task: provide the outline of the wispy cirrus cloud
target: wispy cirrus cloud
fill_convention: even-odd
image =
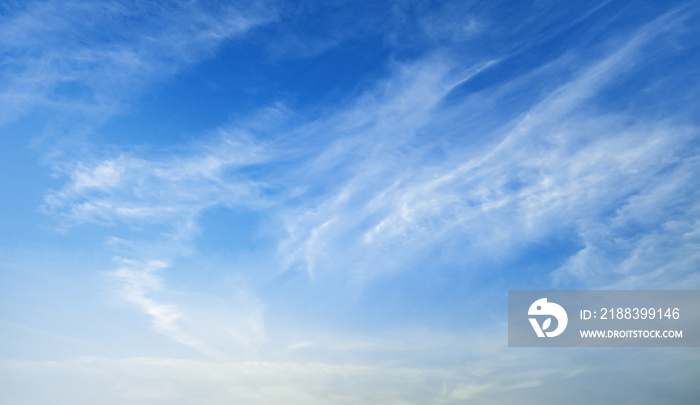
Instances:
[[[220,355],[213,349],[208,347],[203,343],[182,330],[180,324],[183,316],[178,306],[161,303],[152,298],[152,294],[163,290],[162,278],[155,273],[167,266],[164,262],[152,261],[140,265],[128,260],[122,260],[122,266],[111,274],[114,280],[120,284],[118,289],[122,299],[137,306],[152,318],[153,327],[156,331],[209,356],[214,357]]]
[[[234,285],[230,291],[230,297],[226,300],[186,291],[176,291],[166,285],[165,272],[170,265],[159,260],[137,261],[119,258],[115,269],[106,273],[107,280],[120,300],[133,305],[150,317],[153,330],[212,359],[256,358],[258,350],[265,340],[265,329],[262,315],[265,308],[260,302]]]
[[[270,11],[261,7],[205,4],[201,2],[168,2],[155,4],[132,1],[96,2],[73,0],[59,3],[36,1],[21,5],[9,5],[0,19],[0,48],[3,52],[3,60],[0,64],[0,102],[4,107],[0,113],[0,125],[10,122],[36,108],[42,108],[67,114],[81,114],[83,118],[100,121],[119,111],[129,98],[142,92],[145,86],[160,82],[184,67],[213,53],[222,42],[240,35],[274,17]]]
[[[230,134],[221,132],[213,145],[201,145],[186,154],[164,154],[161,159],[146,158],[125,151],[118,154],[56,164],[56,174],[70,178],[65,187],[46,195],[44,209],[46,213],[58,215],[66,226],[85,223],[170,224],[176,228],[186,226],[204,209],[220,204],[226,206],[264,204],[263,192],[265,184],[248,178],[239,171],[247,167],[263,163],[271,157],[265,148],[244,134]]]
[[[697,127],[670,120],[650,121],[627,112],[595,112],[601,96],[622,75],[633,74],[642,56],[658,42],[684,31],[684,18],[676,10],[646,25],[595,63],[577,67],[571,80],[563,81],[537,102],[523,110],[509,124],[475,121],[453,130],[463,136],[490,140],[484,143],[453,146],[454,139],[430,135],[444,130],[439,119],[450,114],[451,109],[477,108],[469,95],[454,108],[444,101],[450,91],[448,71],[412,66],[410,80],[397,79],[401,90],[382,100],[384,104],[360,103],[346,115],[353,120],[333,122],[334,132],[351,131],[352,135],[342,136],[306,165],[305,174],[319,170],[332,175],[336,185],[311,205],[289,213],[289,239],[282,244],[283,254],[305,264],[311,275],[323,269],[343,268],[363,278],[394,271],[442,243],[460,239],[462,257],[481,258],[509,256],[562,232],[582,246],[580,254],[587,257],[595,228],[606,228],[610,239],[628,241],[623,255],[638,256],[637,237],[627,232],[636,223],[647,223],[646,231],[667,239],[678,239],[680,250],[695,249],[685,234],[694,232],[692,226],[678,235],[679,228],[663,225],[696,213],[693,178],[698,168],[694,155],[686,150],[689,141],[698,137]],[[539,71],[489,90],[493,95],[475,94],[473,99],[496,108],[520,90],[524,80],[538,80],[539,75],[571,70],[573,60],[567,55]],[[597,266],[600,278],[588,272],[578,275],[593,285],[604,286],[630,275],[612,269],[625,259],[614,259],[609,266]],[[569,274],[581,258],[575,255],[556,278],[563,283],[562,274]],[[607,261],[612,253],[600,249],[593,256]],[[487,133],[471,134],[470,125]],[[343,172],[334,172],[334,164],[343,165]],[[674,276],[687,281],[681,270]],[[623,225],[610,229],[610,221]],[[648,265],[636,270],[645,274]],[[660,287],[664,282],[647,280]],[[363,113],[375,120],[362,120]]]

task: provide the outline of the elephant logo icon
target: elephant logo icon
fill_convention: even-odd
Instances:
[[[538,337],[554,337],[558,336],[566,329],[568,322],[568,317],[566,312],[563,307],[555,303],[547,301],[547,298],[542,298],[535,301],[530,307],[528,311],[528,315],[533,316],[548,316],[543,322],[541,326],[538,322],[537,318],[533,317],[528,318]],[[552,317],[556,318],[557,324],[555,329],[551,331],[546,331],[551,328],[552,321]]]

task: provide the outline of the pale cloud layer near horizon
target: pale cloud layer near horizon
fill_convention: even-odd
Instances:
[[[553,2],[381,2],[369,4],[334,2],[164,2],[66,1],[0,2],[0,184],[4,188],[0,226],[0,400],[6,404],[168,403],[317,404],[600,403],[690,403],[698,397],[699,353],[696,349],[508,349],[506,302],[508,289],[698,289],[700,285],[700,120],[698,6],[690,2],[606,2],[578,5]]]

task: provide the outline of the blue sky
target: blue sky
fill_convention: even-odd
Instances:
[[[699,7],[695,2],[413,1],[206,2],[202,1],[7,1],[0,1],[0,309],[0,402],[10,404],[292,404],[603,403],[690,403],[699,396],[700,352],[694,349],[531,349],[507,347],[507,290],[512,289],[698,289],[700,285],[700,58]]]

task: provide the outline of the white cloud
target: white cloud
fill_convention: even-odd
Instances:
[[[154,329],[158,332],[211,357],[217,357],[221,354],[210,348],[200,341],[183,331],[180,326],[183,316],[181,310],[176,306],[159,302],[152,298],[152,294],[163,291],[162,278],[156,273],[168,265],[159,261],[152,261],[141,264],[122,259],[122,265],[110,275],[118,284],[118,290],[121,297],[124,301],[134,304],[145,313],[151,317]]]
[[[196,1],[183,3],[153,4],[135,1],[119,2],[97,2],[71,0],[63,2],[32,2],[21,7],[8,7],[7,13],[0,19],[0,45],[4,58],[0,66],[0,102],[4,107],[0,113],[0,125],[14,120],[38,107],[44,107],[64,114],[81,114],[82,118],[99,122],[117,112],[128,99],[141,93],[145,87],[162,81],[184,67],[211,54],[223,41],[243,34],[253,27],[270,20],[273,16],[266,10],[225,5],[215,6]]]
[[[43,211],[62,217],[65,226],[92,222],[105,223],[124,222],[128,224],[169,224],[180,230],[193,229],[190,224],[202,210],[217,205],[232,206],[243,205],[256,206],[264,203],[260,194],[265,185],[249,179],[236,172],[242,168],[261,163],[269,158],[264,149],[245,137],[222,133],[214,145],[195,147],[196,151],[187,155],[171,154],[159,159],[146,159],[134,154],[123,153],[105,158],[93,158],[86,161],[64,163],[56,167],[57,173],[71,178],[62,189],[47,194]]]
[[[263,321],[264,308],[256,298],[237,286],[232,287],[226,300],[205,294],[188,291],[175,291],[165,286],[165,271],[169,266],[164,261],[154,260],[140,262],[124,259],[118,259],[119,266],[107,275],[113,290],[122,301],[134,305],[151,318],[151,325],[155,331],[213,359],[252,358],[257,357],[257,351],[265,339],[265,329]]]
[[[662,225],[685,219],[696,224],[697,202],[693,174],[697,172],[696,158],[685,153],[688,141],[698,137],[698,128],[670,121],[652,121],[621,112],[607,113],[596,109],[597,96],[622,75],[631,73],[653,42],[681,27],[677,14],[671,12],[644,27],[597,62],[579,67],[572,80],[565,81],[510,124],[474,122],[473,126],[488,132],[472,134],[467,122],[458,129],[460,140],[476,137],[487,140],[479,144],[463,146],[442,134],[432,137],[432,131],[444,129],[441,118],[455,116],[460,109],[474,107],[469,96],[462,104],[451,105],[445,101],[457,76],[444,61],[406,66],[384,87],[369,93],[347,111],[309,128],[317,134],[340,134],[303,167],[301,176],[310,174],[308,184],[323,184],[321,192],[311,189],[307,203],[286,213],[290,238],[281,245],[281,253],[292,267],[304,263],[310,274],[346,272],[362,280],[404,268],[437,246],[459,239],[458,260],[501,257],[562,232],[587,247],[579,253],[596,258],[600,275],[577,273],[590,265],[577,256],[558,273],[555,282],[568,283],[567,274],[605,285],[616,283],[629,261],[623,263],[589,239],[596,229],[608,229],[609,238],[629,243],[622,249],[632,258],[665,240],[677,240],[678,255],[667,256],[665,280],[684,279],[688,271],[673,268],[689,259],[681,268],[689,268],[697,259],[686,253],[697,249],[684,235],[693,230]],[[501,85],[484,104],[495,106],[520,89],[518,81]],[[522,80],[541,80],[537,75],[571,69],[572,57],[566,56]],[[654,240],[639,240],[628,228],[636,221],[647,224],[644,231],[658,235]],[[636,269],[636,277],[651,270],[645,265]],[[436,149],[443,157],[431,161]]]

